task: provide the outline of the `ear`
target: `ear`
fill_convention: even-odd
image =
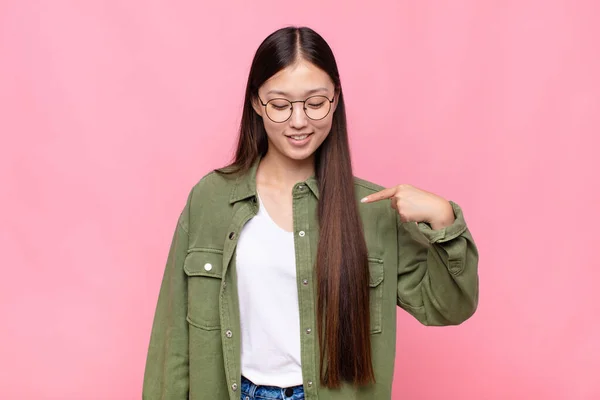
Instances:
[[[332,114],[336,111],[338,103],[340,92],[341,94],[340,90],[335,89],[334,102],[332,103],[332,107],[331,114]]]
[[[259,96],[252,96],[252,106],[254,110],[258,115],[262,117],[263,115],[263,108],[258,97]]]

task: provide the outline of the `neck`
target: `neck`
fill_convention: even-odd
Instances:
[[[294,160],[268,151],[261,161],[257,173],[257,182],[265,183],[283,188],[288,188],[292,187],[299,182],[304,181],[315,174],[314,163],[314,155],[304,160]]]

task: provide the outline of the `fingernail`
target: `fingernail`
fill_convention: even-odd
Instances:
[[[365,197],[361,199],[360,202],[363,203],[367,201],[367,197]]]

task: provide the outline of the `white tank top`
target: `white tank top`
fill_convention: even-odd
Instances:
[[[300,345],[300,323],[294,241],[293,232],[286,232],[272,220],[258,195],[260,207],[257,215],[246,223],[240,234],[237,246],[236,261],[241,323],[241,371],[243,375],[257,385],[288,387],[302,384],[302,377]]]

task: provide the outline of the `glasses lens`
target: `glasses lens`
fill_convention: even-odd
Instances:
[[[331,108],[331,104],[328,98],[324,96],[312,96],[306,100],[305,105],[305,109],[306,115],[310,118],[314,120],[319,120],[325,118],[328,114]]]
[[[267,104],[266,108],[266,112],[268,117],[275,122],[283,122],[287,120],[291,116],[292,110],[292,104],[288,100],[284,99],[271,99]]]

